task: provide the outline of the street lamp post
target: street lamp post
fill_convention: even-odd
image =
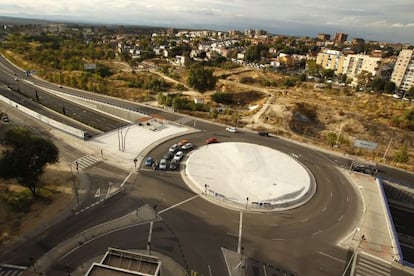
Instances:
[[[205,184],[205,195],[207,195],[207,192],[209,185]]]
[[[246,210],[248,207],[249,197],[246,197],[246,208],[245,206]]]

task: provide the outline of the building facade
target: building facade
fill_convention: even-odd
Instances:
[[[391,80],[395,83],[398,89],[405,92],[409,90],[410,88],[414,86],[414,50],[410,50],[402,50],[399,55],[393,71],[391,76]]]
[[[341,45],[347,40],[348,36],[348,34],[342,33],[336,33],[335,36],[334,41],[336,45]]]
[[[382,58],[376,57],[372,57],[367,55],[359,54],[351,54],[346,56],[343,66],[342,73],[347,75],[349,77],[355,78],[364,71],[368,72],[373,76],[377,76],[381,67]]]
[[[337,75],[342,74],[342,70],[344,61],[345,61],[345,57],[341,51],[325,49],[326,50],[321,51],[317,56],[316,63],[325,69],[329,69],[334,70]]]

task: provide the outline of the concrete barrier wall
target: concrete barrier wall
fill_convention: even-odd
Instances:
[[[1,95],[0,96],[0,100],[21,111],[32,117],[37,119],[53,127],[83,139],[84,137],[84,131],[64,124],[55,120],[54,120],[36,112],[5,97]]]
[[[383,200],[382,201],[384,209],[386,216],[387,226],[390,236],[392,244],[392,247],[394,255],[394,260],[399,263],[403,263],[403,257],[398,237],[392,217],[388,204],[385,193],[381,177],[377,177],[376,180],[378,187],[380,193]]]
[[[148,115],[143,113],[132,110],[125,109],[114,105],[91,99],[84,97],[80,97],[75,95],[71,95],[64,93],[59,92],[55,90],[49,89],[49,92],[71,101],[75,102],[79,104],[105,113],[125,120],[129,122],[134,122],[144,117],[148,117]]]

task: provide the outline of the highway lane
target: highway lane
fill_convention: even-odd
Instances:
[[[0,82],[9,88],[9,93],[2,94],[5,96],[13,94],[19,94],[10,97],[19,98],[19,95],[23,96],[26,100],[20,99],[21,105],[25,105],[31,101],[29,108],[37,104],[44,106],[62,115],[58,117],[55,115],[52,117],[59,119],[63,117],[68,117],[79,122],[81,122],[93,128],[106,132],[127,125],[127,122],[104,114],[74,103],[68,100],[66,100],[51,93],[47,92],[20,79],[18,81],[14,80],[12,76],[6,74],[2,67],[0,67]],[[65,120],[65,123],[69,123],[69,125],[74,125],[69,120]]]
[[[289,153],[295,153],[309,167],[318,174],[318,180],[330,184],[318,187],[318,193],[307,205],[281,215],[282,220],[276,220],[272,225],[262,226],[269,218],[257,221],[255,216],[246,218],[246,240],[245,252],[251,257],[271,263],[278,262],[284,263],[294,271],[310,273],[305,275],[322,275],[321,270],[328,274],[340,271],[344,266],[343,259],[347,253],[337,249],[332,244],[342,233],[346,232],[343,226],[351,228],[355,213],[352,208],[358,209],[358,201],[353,198],[355,192],[341,177],[333,177],[335,169],[321,156],[315,158],[315,153],[299,146],[274,137],[261,137],[256,134],[242,133],[233,135],[225,132],[224,128],[198,121],[197,126],[204,128],[208,133],[195,134],[197,144],[201,145],[208,136],[216,136],[223,141],[238,139],[258,143],[280,149]],[[225,226],[230,223],[227,234],[222,237],[218,235],[219,244],[228,244],[234,248],[235,237],[234,233],[235,225],[238,217],[238,213],[225,215],[222,209],[216,210],[211,205],[207,210],[193,206],[185,211],[189,213],[188,222],[187,217],[181,213],[172,219],[164,218],[175,232],[178,228],[180,239],[187,240],[185,249],[190,245],[199,248],[203,248],[203,253],[190,251],[189,266],[206,273],[205,256],[214,256],[218,253],[216,246],[209,247],[210,243],[204,244],[193,238],[194,233],[202,232],[215,233],[215,228]],[[188,191],[177,174],[157,171],[148,173],[155,175],[155,179],[149,182],[153,185],[133,185],[141,191],[136,196],[144,202],[151,202],[155,204],[161,209],[170,206],[181,199]],[[202,225],[199,230],[185,232],[182,225],[192,225],[199,220],[192,219],[196,210],[200,213],[214,214],[218,221],[209,221],[208,226]],[[155,150],[153,155],[164,154],[170,145],[166,143]],[[181,119],[180,115],[166,113],[174,120]],[[312,263],[303,260],[316,259],[319,267],[315,267]],[[117,242],[126,242],[129,237],[125,236],[123,240]],[[190,203],[205,202],[200,199]],[[142,175],[138,179],[146,183]],[[188,233],[182,236],[181,232]],[[271,237],[273,242],[268,242]],[[278,233],[279,237],[273,234]]]

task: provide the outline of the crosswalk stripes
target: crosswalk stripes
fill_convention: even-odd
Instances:
[[[86,155],[74,161],[73,164],[76,169],[79,170],[85,169],[92,166],[97,163],[101,161],[101,159],[91,155]]]

